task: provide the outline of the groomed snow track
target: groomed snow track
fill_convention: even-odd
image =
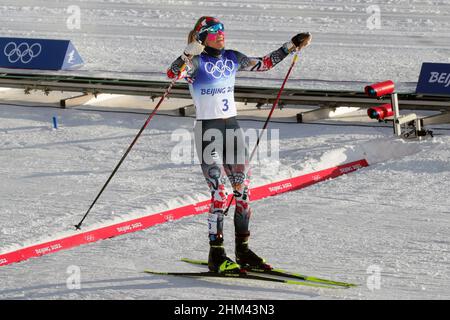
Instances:
[[[208,212],[209,208],[210,200],[205,200],[196,203],[148,215],[143,217],[105,226],[84,232],[74,231],[72,233],[57,237],[51,241],[47,241],[28,246],[0,255],[0,266],[3,266],[48,254],[109,238],[142,230],[158,224],[179,219],[184,217]],[[352,172],[368,165],[368,162],[364,159],[353,162],[295,177],[267,184],[257,187],[251,189],[252,199],[253,201],[295,190],[303,188],[324,180],[331,179]],[[232,198],[230,194],[228,201]]]

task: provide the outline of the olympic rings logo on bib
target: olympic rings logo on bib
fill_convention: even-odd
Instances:
[[[234,71],[235,66],[232,60],[230,60],[226,59],[225,61],[219,60],[214,64],[215,63],[210,62],[206,62],[205,67],[205,71],[216,79],[218,79],[222,77],[226,77],[227,78],[231,76],[233,71]]]
[[[30,63],[32,59],[40,55],[42,48],[39,43],[35,43],[30,46],[27,42],[23,42],[18,45],[14,42],[9,42],[4,49],[4,53],[10,63],[17,63],[19,60],[24,64]]]

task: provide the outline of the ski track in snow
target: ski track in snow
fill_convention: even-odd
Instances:
[[[257,282],[187,279],[141,274],[144,267],[159,270],[193,270],[192,266],[175,261],[182,257],[205,259],[207,254],[206,215],[187,217],[142,231],[52,254],[2,268],[0,275],[0,299],[408,299],[450,299],[449,253],[450,205],[448,195],[450,176],[448,131],[430,141],[406,142],[393,139],[391,129],[272,123],[270,127],[280,129],[280,162],[266,161],[253,171],[253,184],[263,183],[274,176],[281,179],[302,172],[308,172],[366,156],[371,166],[350,174],[303,189],[253,203],[252,246],[274,265],[302,273],[359,283],[356,289],[332,291]],[[380,2],[382,29],[366,29],[367,8],[374,3],[360,0],[322,1],[211,1],[77,1],[3,0],[0,6],[0,31],[3,36],[71,38],[86,62],[79,75],[114,76],[164,80],[164,70],[183,50],[187,34],[197,18],[205,14],[218,16],[227,26],[227,45],[250,55],[263,55],[276,48],[300,31],[311,31],[314,42],[304,53],[288,85],[319,89],[362,89],[363,83],[392,78],[403,89],[413,89],[423,61],[449,62],[450,3],[443,1],[400,1]],[[82,216],[144,121],[145,115],[116,114],[75,110],[35,109],[0,105],[0,253],[69,232]],[[194,202],[208,196],[206,185],[197,164],[174,164],[170,158],[172,132],[177,128],[192,129],[193,119],[157,116],[145,132],[89,216],[84,227],[89,228]],[[290,63],[283,63],[268,73],[241,75],[237,83],[277,86],[281,81]],[[82,11],[82,30],[67,30],[65,9],[70,5],[79,5]],[[66,284],[69,266],[78,266],[81,272],[81,289],[71,291]],[[381,289],[370,291],[366,285],[371,267],[381,268]],[[227,250],[233,256],[233,218],[227,217],[225,235]],[[51,118],[54,114],[60,119],[60,129],[51,131]],[[261,123],[242,121],[244,128],[259,128]]]
[[[158,270],[190,270],[194,268],[175,260],[186,256],[203,259],[207,256],[206,215],[188,217],[139,232],[45,256],[2,268],[0,297],[6,299],[67,298],[100,299],[119,298],[148,299],[227,299],[408,298],[448,298],[449,275],[444,272],[448,266],[449,203],[446,190],[450,177],[448,135],[440,136],[431,141],[407,142],[390,138],[391,129],[283,124],[273,123],[270,128],[280,128],[280,169],[277,177],[289,176],[296,172],[320,169],[365,153],[372,165],[355,173],[304,189],[253,203],[252,245],[273,264],[289,270],[362,284],[358,289],[335,291],[236,281],[185,279],[145,275],[138,272],[149,267]],[[34,109],[5,106],[0,109],[0,137],[2,189],[1,242],[8,245],[21,244],[51,236],[70,229],[81,217],[131,139],[145,119],[145,115],[116,114],[73,110],[60,111],[60,130],[51,130],[51,118],[55,111],[43,108]],[[171,134],[175,128],[191,128],[194,120],[159,116],[135,147],[87,220],[85,227],[117,218],[127,219],[130,212],[148,213],[156,208],[160,210],[178,205],[174,199],[187,203],[207,194],[203,179],[196,165],[173,165],[170,160]],[[374,265],[382,269],[382,290],[371,291],[366,288],[367,268]],[[82,287],[79,291],[66,289],[67,269],[73,265],[81,267]],[[226,218],[227,250],[232,254],[233,227],[231,218]],[[253,182],[264,181],[264,174],[256,170]],[[259,123],[242,121],[243,127],[258,127]],[[388,159],[394,150],[399,156],[395,159]]]

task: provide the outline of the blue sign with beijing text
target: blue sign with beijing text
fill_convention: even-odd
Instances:
[[[31,69],[50,70],[61,70],[74,69],[82,66],[83,60],[73,45],[70,40],[56,40],[40,39],[18,38],[8,38],[0,37],[0,68],[7,68]]]
[[[450,95],[450,64],[440,63],[423,63],[418,83],[417,84],[416,93],[425,94],[446,95]]]

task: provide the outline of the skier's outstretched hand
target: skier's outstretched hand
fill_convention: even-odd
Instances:
[[[204,45],[197,41],[192,41],[192,42],[188,44],[184,50],[182,57],[184,61],[185,59],[189,60],[193,57],[202,53],[205,47]]]
[[[299,50],[309,45],[312,39],[312,35],[308,32],[304,33],[300,33],[294,36],[291,40],[291,41],[296,48],[296,50]]]

